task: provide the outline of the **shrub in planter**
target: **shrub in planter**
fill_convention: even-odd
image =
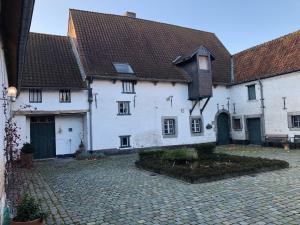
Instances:
[[[43,225],[46,214],[41,211],[40,206],[34,199],[28,195],[24,195],[20,202],[17,206],[17,213],[16,217],[12,218],[11,225]]]
[[[35,150],[33,145],[29,143],[25,143],[21,149],[21,158],[22,166],[26,167],[27,168],[31,168],[33,164],[33,155]]]
[[[165,151],[159,150],[155,151],[143,151],[139,152],[139,156],[140,160],[148,160],[150,158],[156,158],[154,159],[160,158],[158,159],[162,158],[163,155]]]
[[[198,144],[195,148],[196,152],[197,150],[198,158],[201,158],[201,156],[206,155],[212,155],[214,153],[215,149],[215,147],[216,147],[214,143],[205,143],[201,144]]]
[[[195,152],[191,149],[186,148],[182,148],[180,149],[165,151],[162,158],[165,160],[168,160],[173,161],[177,163],[184,163],[192,161],[197,158],[196,157]]]

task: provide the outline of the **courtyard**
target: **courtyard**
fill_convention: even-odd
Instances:
[[[35,162],[35,168],[21,171],[25,181],[21,190],[28,192],[40,201],[44,210],[48,213],[47,224],[57,224],[61,225],[82,224],[92,225],[99,224],[223,224],[300,224],[300,150],[294,150],[286,151],[282,149],[238,146],[218,147],[218,152],[226,152],[232,154],[285,160],[290,163],[290,168],[248,176],[244,176],[207,183],[197,184],[190,184],[164,176],[141,170],[135,167],[138,154],[111,156],[101,160],[89,161],[77,161],[73,159],[60,159]]]

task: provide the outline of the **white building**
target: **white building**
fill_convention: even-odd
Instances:
[[[297,98],[296,81],[300,78],[296,71],[300,68],[299,59],[294,61],[287,73],[287,62],[279,68],[276,60],[270,60],[275,55],[260,51],[258,58],[253,56],[259,47],[247,50],[232,56],[213,33],[206,32],[160,23],[135,18],[135,13],[128,13],[124,16],[118,16],[70,9],[68,37],[31,33],[29,39],[25,68],[21,84],[22,91],[13,107],[16,121],[22,129],[22,142],[32,142],[37,148],[36,158],[53,157],[57,155],[74,154],[82,140],[88,150],[123,151],[138,148],[195,144],[207,142],[216,142],[220,144],[228,144],[232,142],[241,142],[261,144],[267,135],[277,139],[287,136],[291,141],[297,133],[300,126],[297,121],[300,104],[294,104]],[[290,41],[294,43],[287,52],[292,55],[299,50],[299,31],[282,38],[275,42]],[[261,56],[271,62],[265,71],[258,65],[262,60]],[[260,47],[271,44],[274,51],[285,47],[279,44],[275,45],[270,42]],[[247,61],[249,54],[253,54],[251,62]]]

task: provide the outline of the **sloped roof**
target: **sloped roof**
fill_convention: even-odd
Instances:
[[[230,75],[231,57],[229,53],[216,36],[212,33],[167,24],[123,16],[113,15],[70,9],[70,19],[74,25],[79,53],[87,76],[92,76],[111,79],[131,77],[136,79],[147,80],[188,82],[191,78],[183,71],[171,62],[179,56],[188,54],[194,51],[202,45],[206,47],[215,57],[215,59],[212,64],[212,73],[214,83],[230,83]],[[135,75],[118,74],[113,67],[113,62],[125,63],[129,63],[135,72]]]
[[[262,44],[243,51],[234,55],[233,57],[234,61],[234,71],[235,83],[240,83],[253,80],[275,76],[300,70],[300,30],[279,38]]]
[[[75,55],[73,53],[71,44],[67,37],[54,35],[35,33],[30,33],[29,35],[24,66],[24,69],[21,81],[21,87],[23,88],[27,87],[56,88],[84,88],[85,85],[81,77],[80,71],[76,61]]]

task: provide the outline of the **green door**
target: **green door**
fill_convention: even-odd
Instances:
[[[230,144],[230,131],[229,122],[229,118],[228,114],[224,113],[220,113],[218,116],[217,121],[217,144],[222,145]]]
[[[55,146],[55,126],[54,117],[48,116],[45,116],[41,117],[31,117],[30,130],[30,132],[31,142],[35,148],[35,151],[34,156],[36,159],[51,158],[55,157],[56,153]]]
[[[251,118],[247,119],[247,127],[249,140],[249,144],[260,145],[262,144],[261,131],[261,125],[260,118]]]

